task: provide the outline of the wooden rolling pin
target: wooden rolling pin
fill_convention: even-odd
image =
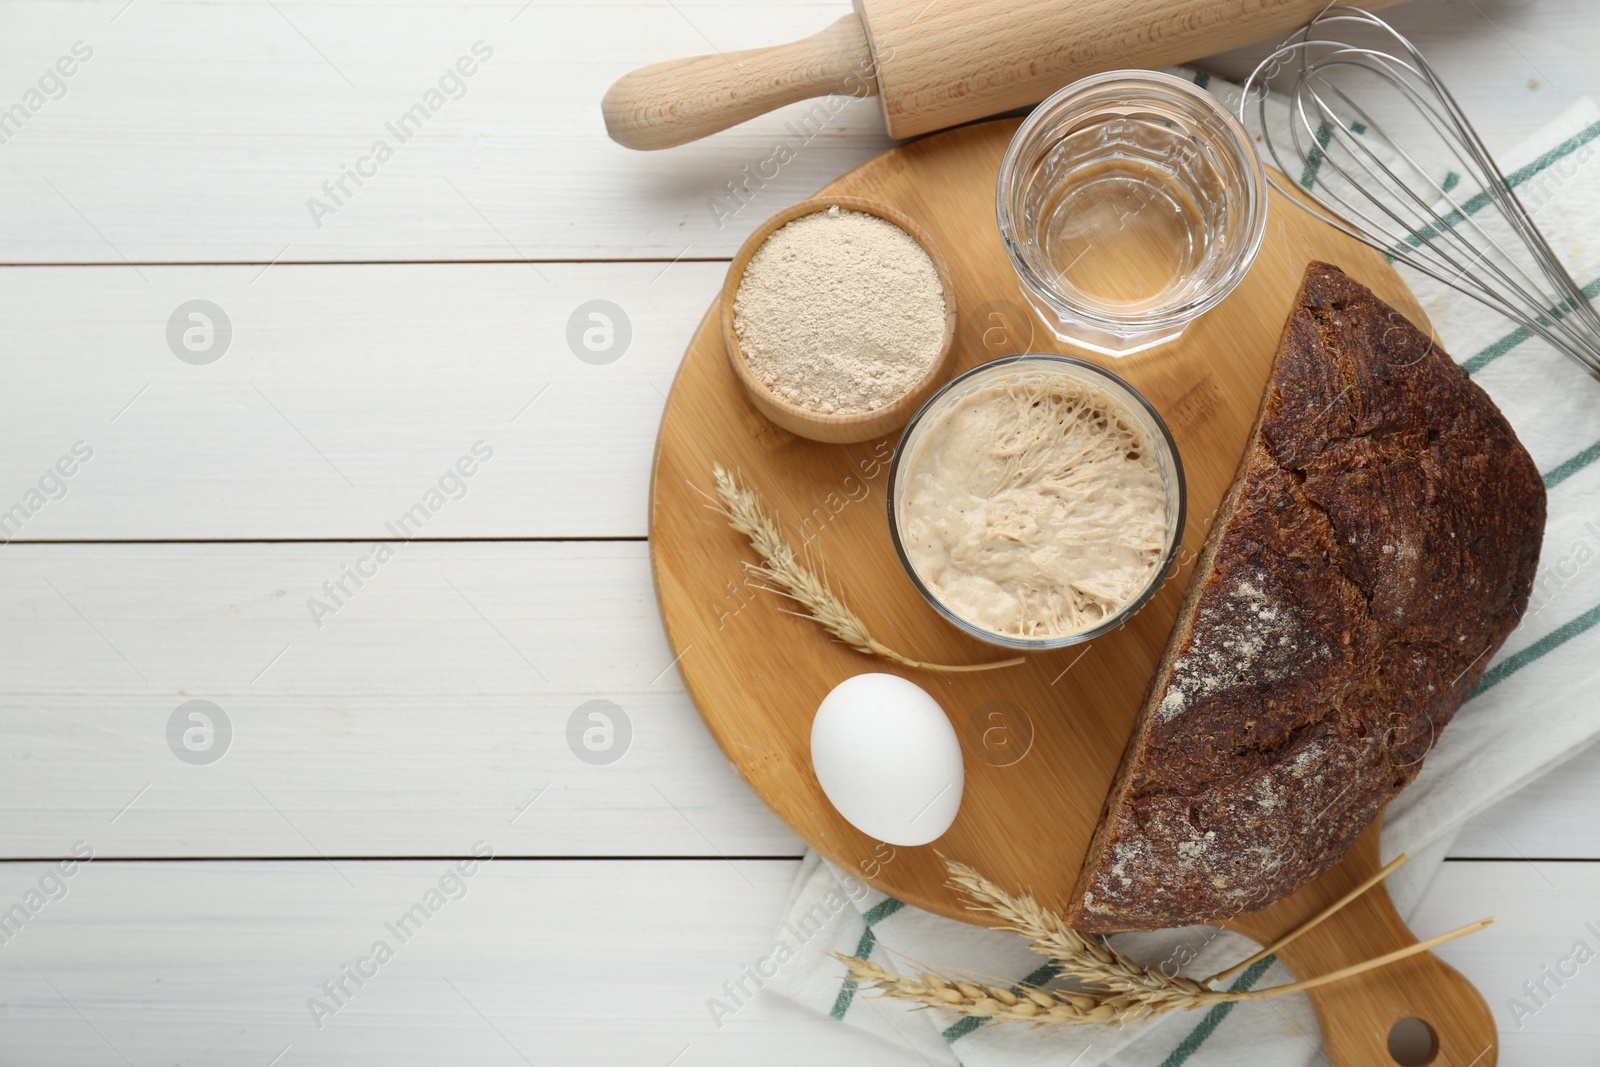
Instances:
[[[634,149],[657,149],[683,144],[800,100],[836,94],[879,97],[887,133],[902,139],[1035,103],[1069,82],[1106,69],[1165,67],[1292,31],[1326,7],[1329,0],[854,0],[855,11],[814,36],[785,45],[659,63],[627,74],[610,88],[602,103],[607,129],[615,141]],[[1376,10],[1398,0],[1354,0],[1355,5]]]

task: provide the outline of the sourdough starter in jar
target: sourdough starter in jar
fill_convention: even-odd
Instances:
[[[1059,637],[1091,629],[1115,615],[1149,586],[1168,541],[1167,495],[1153,446],[1123,403],[1092,384],[1066,374],[1021,369],[988,382],[931,418],[908,458],[898,517],[904,549],[918,576],[947,609],[981,629],[1015,637]]]

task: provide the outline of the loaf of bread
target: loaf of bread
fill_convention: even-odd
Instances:
[[[1532,586],[1545,520],[1545,489],[1531,459],[1493,403],[1422,331],[1333,266],[1312,263],[1286,328],[1263,407],[1234,483],[1218,512],[1127,748],[1068,908],[1071,924],[1086,933],[1152,929],[1226,918],[1273,904],[1331,867],[1408,781],[1525,609]]]

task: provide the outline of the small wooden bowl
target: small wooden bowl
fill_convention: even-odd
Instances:
[[[783,209],[760,225],[740,247],[730,266],[720,296],[720,317],[725,349],[733,369],[757,409],[775,424],[801,437],[825,443],[856,443],[881,437],[903,427],[920,406],[950,376],[956,320],[956,302],[947,263],[926,230],[898,210],[880,203],[855,196],[806,199]],[[792,220],[834,207],[880,216],[909,234],[932,260],[941,283],[946,313],[940,352],[926,374],[905,394],[886,406],[864,413],[824,414],[802,407],[774,394],[750,369],[743,359],[735,326],[734,302],[749,260],[772,233]]]

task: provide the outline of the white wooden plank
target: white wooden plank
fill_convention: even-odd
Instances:
[[[1550,863],[1447,861],[1411,921],[1415,935],[1425,939],[1491,914],[1496,923],[1483,931],[1441,947],[1438,954],[1465,974],[1481,990],[1494,1015],[1501,1037],[1500,1065],[1573,1065],[1594,1063],[1596,1009],[1600,1006],[1600,965],[1593,961],[1600,952],[1600,864],[1583,862]],[[1572,976],[1574,945],[1585,942],[1588,961]],[[1569,978],[1560,986],[1545,979],[1545,968],[1566,970]],[[1531,1002],[1523,984],[1543,982],[1548,993]]]
[[[843,100],[823,132],[808,140],[785,131],[805,108],[798,105],[710,141],[646,157],[607,140],[598,104],[609,83],[627,70],[666,58],[777,43],[814,33],[849,10],[847,3],[621,2],[421,2],[378,7],[287,0],[259,5],[151,0],[73,4],[8,2],[0,65],[14,74],[4,92],[18,96],[80,39],[94,54],[4,147],[0,195],[9,206],[9,221],[0,237],[0,262],[191,262],[296,260],[610,258],[728,255],[761,218],[886,147],[875,100]],[[786,137],[796,156],[730,221],[707,206],[742,169],[768,160],[779,137]],[[479,43],[493,54],[470,75],[406,142],[388,129]],[[335,201],[322,187],[359,164],[371,176]],[[394,154],[385,163],[360,163],[382,139]],[[336,208],[332,217],[312,213],[313,196]]]
[[[11,0],[0,46],[0,66],[14,73],[3,103],[8,106],[81,39],[95,54],[0,149],[0,196],[9,208],[0,244],[2,262],[189,262],[299,260],[676,257],[729,255],[759,219],[886,147],[873,100],[849,101],[809,144],[789,131],[803,104],[696,144],[653,154],[634,154],[605,139],[597,105],[609,82],[631,68],[667,58],[781,42],[817,31],[849,10],[845,3],[788,0],[752,5],[722,0],[638,3],[421,2],[380,8],[286,0],[270,5],[144,0],[72,4]],[[1600,16],[1586,0],[1462,8],[1445,0],[1418,0],[1393,15],[1443,67],[1492,147],[1505,148],[1576,95],[1600,93],[1600,73],[1589,59]],[[385,129],[480,39],[494,53],[405,145]],[[318,228],[306,201],[387,135],[396,152]],[[797,153],[731,222],[707,207],[726,183],[769,158],[781,138]],[[1245,60],[1231,56],[1216,65],[1237,74]]]
[[[895,1065],[921,1061],[762,993],[717,1029],[704,1002],[767,950],[795,863],[645,862],[533,862],[501,859],[484,864],[403,945],[385,928],[450,871],[447,861],[377,862],[97,863],[77,867],[63,898],[47,904],[3,946],[0,986],[8,1023],[0,1032],[0,1060],[61,1065],[166,1062],[267,1063],[289,1046],[279,1063],[501,1063],[669,1064],[813,1063]],[[1484,992],[1502,1032],[1501,1064],[1513,1067],[1590,1063],[1600,963],[1587,963],[1534,1014],[1513,1016],[1510,1000],[1583,941],[1600,950],[1593,903],[1600,895],[1600,864],[1558,864],[1550,882],[1528,864],[1448,863],[1418,911],[1416,931],[1425,936],[1492,913],[1497,925],[1441,950]],[[394,955],[318,1030],[306,1001],[379,938],[390,941]],[[20,901],[45,872],[39,864],[0,867],[0,903]]]
[[[670,665],[680,651],[668,648],[658,622],[644,543],[404,543],[338,606],[321,589],[373,551],[359,543],[286,545],[13,545],[0,554],[0,747],[0,856],[60,856],[79,837],[92,837],[106,856],[398,856],[449,853],[472,835],[498,833],[506,848],[525,855],[797,855],[801,848],[734,776],[705,732]],[[1462,855],[1599,856],[1590,757],[1486,814],[1469,827]],[[233,735],[225,756],[209,766],[186,765],[168,745],[168,720],[191,698],[215,702],[229,719]],[[584,764],[567,744],[568,719],[590,699],[621,706],[633,731],[625,757],[607,767]],[[310,597],[338,610],[312,619]]]
[[[307,598],[333,603],[320,589],[373,552],[370,543],[291,545],[10,546],[0,556],[0,856],[57,856],[85,837],[105,856],[406,856],[454,853],[475,837],[492,838],[503,852],[527,855],[799,855],[801,847],[743,786],[704,730],[683,692],[656,613],[644,543],[404,544],[361,586],[316,625]],[[198,766],[180,759],[167,731],[176,709],[197,698],[218,705],[232,728],[218,761]],[[616,704],[632,732],[612,734],[610,765],[587,764],[569,744],[569,719],[592,699]]]
[[[494,450],[463,499],[439,510],[422,537],[643,536],[651,454],[664,396],[690,337],[722,281],[723,264],[678,264],[329,266],[110,268],[11,268],[0,283],[0,318],[8,332],[0,353],[0,512],[21,501],[74,442],[84,441],[94,454],[56,499],[20,523],[0,524],[0,535],[21,539],[245,539],[378,537],[478,441]],[[208,299],[226,315],[232,337],[216,362],[197,366],[179,359],[168,342],[168,323],[180,305]],[[580,359],[568,342],[569,320],[594,299],[615,305],[611,350]]]
[[[921,1059],[771,997],[759,996],[716,1026],[705,1003],[769,951],[794,862],[749,862],[736,871],[716,862],[533,863],[494,859],[447,886],[450,898],[403,943],[387,928],[454,869],[452,862],[307,863],[87,864],[65,883],[68,889],[1,948],[0,989],[8,1020],[0,1032],[0,1061],[59,1065],[130,1063],[327,1064],[582,1064],[597,1067],[838,1064],[842,1067],[910,1067]],[[394,953],[333,1013],[315,1018],[306,1004],[330,981],[382,938]],[[41,871],[33,865],[0,868],[0,897],[8,906],[37,884]]]
[[[682,354],[724,278],[722,263],[426,264],[142,267],[14,267],[0,271],[0,321],[7,326],[0,352],[0,540],[322,539],[377,537],[478,440],[494,450],[467,495],[430,517],[421,537],[626,537],[646,534],[648,483],[656,428]],[[215,361],[199,366],[177,356],[167,332],[174,315],[197,299],[211,301],[227,319],[227,347],[211,334]],[[1572,456],[1573,436],[1523,427],[1536,461],[1548,471]],[[52,482],[30,501],[53,464],[81,440],[94,456],[62,489]],[[1575,519],[1568,531],[1551,527],[1552,544],[1570,544],[1583,532]],[[181,332],[200,327],[180,313],[176,350],[191,358]],[[6,516],[19,502],[35,514]]]

